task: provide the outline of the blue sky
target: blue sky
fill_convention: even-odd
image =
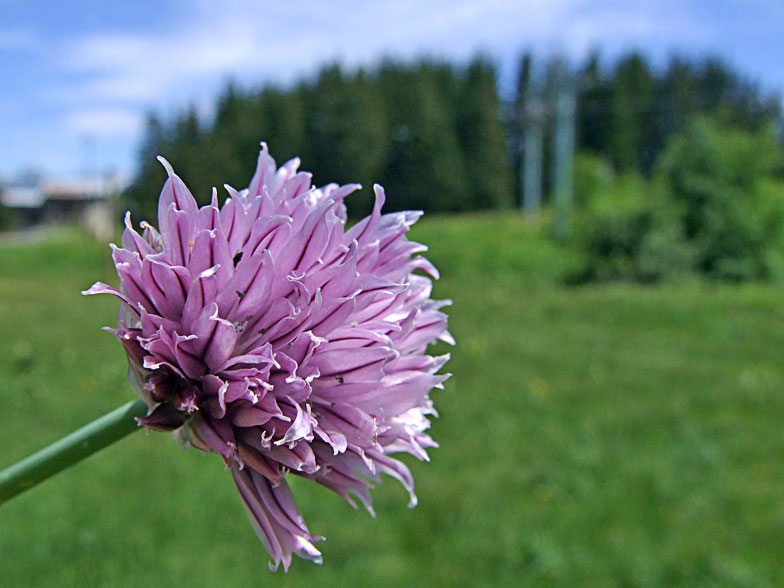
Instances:
[[[674,51],[693,56],[718,55],[765,89],[784,90],[784,3],[779,0],[653,0],[636,3],[612,0],[364,0],[213,0],[104,1],[0,0],[0,179],[32,166],[59,177],[76,175],[85,170],[115,168],[131,174],[135,166],[144,113],[153,111],[166,115],[193,101],[206,113],[210,104],[228,78],[248,87],[268,81],[285,84],[312,73],[324,62],[337,59],[348,65],[371,63],[382,54],[409,57],[426,54],[463,61],[480,49],[497,60],[503,80],[511,80],[521,50],[532,49],[541,56],[558,51],[578,60],[596,46],[609,60],[627,48],[639,47],[660,65]]]

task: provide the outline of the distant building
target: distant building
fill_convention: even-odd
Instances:
[[[108,174],[100,178],[85,178],[70,180],[46,179],[34,172],[27,172],[8,182],[0,184],[0,203],[12,211],[15,226],[22,229],[41,226],[70,224],[82,226],[101,239],[107,239],[111,237],[116,227],[116,197],[125,185],[118,174]]]
[[[5,207],[11,210],[13,214],[14,224],[21,228],[25,228],[37,225],[43,221],[44,209],[46,198],[41,185],[41,176],[35,172],[25,172],[12,181],[0,185],[0,203]]]

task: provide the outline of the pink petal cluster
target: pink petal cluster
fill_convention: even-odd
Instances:
[[[427,248],[406,238],[406,233],[421,213],[405,212],[381,215],[385,192],[376,185],[374,213],[346,230],[344,198],[359,185],[312,187],[310,173],[299,172],[296,158],[278,169],[263,142],[257,168],[248,188],[239,192],[227,186],[229,196],[221,208],[214,189],[211,204],[200,208],[184,183],[161,157],[169,176],[160,195],[158,215],[160,233],[144,222],[141,236],[127,219],[121,247],[111,245],[121,289],[98,282],[85,293],[111,293],[121,300],[119,327],[111,330],[124,345],[130,364],[129,378],[151,409],[141,423],[153,429],[174,431],[199,449],[220,453],[231,472],[249,518],[275,563],[289,567],[292,553],[320,562],[320,553],[295,503],[286,480],[288,474],[303,476],[334,490],[353,505],[356,497],[372,512],[369,490],[382,472],[401,480],[416,504],[410,470],[391,455],[402,451],[427,460],[426,448],[436,445],[426,433],[434,410],[428,394],[448,377],[437,373],[449,357],[426,355],[426,346],[438,339],[452,343],[445,314],[438,310],[448,302],[430,300],[432,280],[415,269],[437,278],[437,270],[419,254]]]

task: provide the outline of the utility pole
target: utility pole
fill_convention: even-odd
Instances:
[[[554,113],[552,180],[553,206],[553,234],[558,239],[566,239],[570,230],[570,220],[573,195],[573,170],[575,135],[575,86],[572,77],[567,71],[562,61],[558,59],[551,64],[550,77],[553,91]]]
[[[543,130],[545,111],[540,85],[533,81],[529,85],[525,95],[523,137],[522,145],[523,155],[523,163],[520,167],[520,184],[522,188],[521,205],[524,215],[529,216],[539,213],[542,201]]]

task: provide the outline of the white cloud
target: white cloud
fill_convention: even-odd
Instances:
[[[240,75],[249,69],[255,78],[259,73],[282,74],[289,63],[292,52],[292,39],[282,38],[264,22],[254,23],[242,18],[234,19],[229,15],[216,20],[197,21],[173,34],[161,35],[102,34],[81,39],[69,48],[63,61],[66,67],[85,76],[88,80],[78,88],[82,99],[118,99],[147,102],[180,97],[186,100],[196,86],[207,80],[229,74]],[[303,43],[297,43],[298,61],[316,51],[319,45],[312,37]]]
[[[294,4],[283,2],[199,2],[176,28],[153,34],[104,33],[80,38],[68,48],[62,59],[63,66],[87,78],[78,90],[78,98],[156,102],[173,97],[186,101],[206,82],[228,76],[255,83],[264,78],[285,82],[292,81],[325,61],[337,58],[351,64],[367,63],[379,55],[392,52],[405,57],[427,52],[465,58],[477,49],[522,43],[526,38],[554,28],[566,10],[578,4],[577,0],[524,3],[511,0],[414,1],[382,2],[317,2],[310,0]]]
[[[95,108],[93,109],[83,109],[70,112],[65,115],[64,120],[65,127],[74,134],[99,139],[121,136],[135,135],[142,130],[143,122],[142,117],[137,111],[118,108]]]
[[[75,33],[64,23],[63,34],[50,39],[40,31],[40,40],[26,30],[0,27],[0,49],[29,50],[46,40],[50,49],[38,53],[47,66],[37,96],[62,123],[62,130],[71,135],[111,139],[116,145],[125,140],[122,153],[116,146],[112,154],[124,158],[121,166],[130,167],[131,144],[139,140],[144,112],[149,109],[165,113],[194,101],[206,113],[222,83],[232,77],[242,85],[255,86],[268,81],[287,83],[314,72],[322,63],[337,59],[349,66],[371,64],[380,56],[408,58],[425,54],[462,61],[481,49],[498,59],[503,69],[502,87],[512,87],[513,64],[522,48],[531,48],[540,59],[550,52],[562,52],[579,60],[589,48],[602,47],[610,59],[627,47],[640,47],[656,60],[673,48],[716,49],[724,55],[750,50],[728,45],[727,34],[751,27],[769,30],[765,40],[778,34],[770,31],[781,18],[780,0],[729,0],[714,10],[687,0],[651,0],[636,4],[623,0],[301,0],[168,0],[162,6],[156,29],[128,29],[120,22],[103,21],[89,33]],[[761,49],[738,57],[745,68],[761,63]],[[17,96],[0,97],[13,105]]]

